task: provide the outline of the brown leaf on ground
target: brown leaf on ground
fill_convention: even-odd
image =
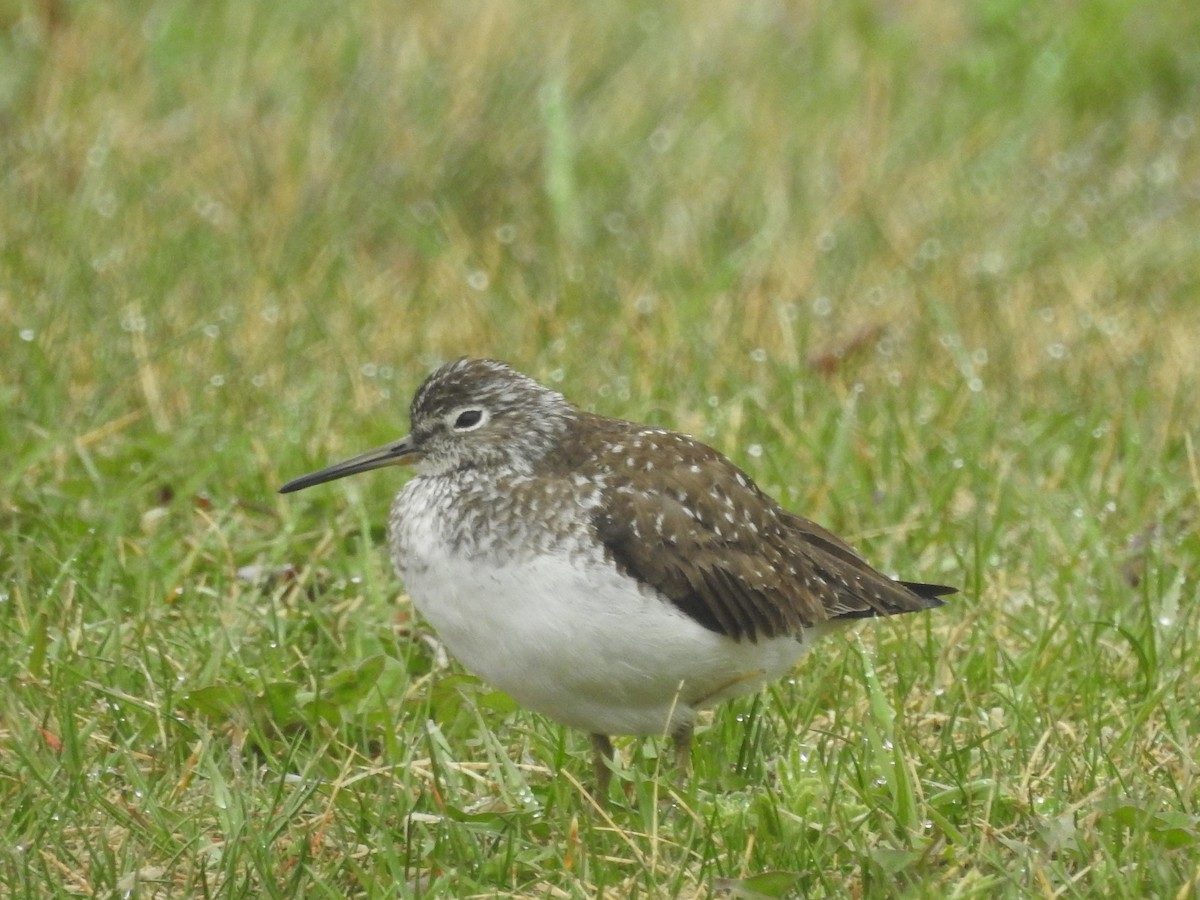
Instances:
[[[807,361],[808,367],[822,376],[829,377],[836,373],[848,360],[869,350],[886,331],[888,326],[884,323],[875,323],[860,327],[847,338],[835,344],[828,345],[810,355]]]

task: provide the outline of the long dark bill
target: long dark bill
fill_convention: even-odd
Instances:
[[[363,472],[391,465],[405,465],[418,461],[422,454],[409,435],[397,441],[377,448],[309,474],[291,480],[279,489],[279,493],[288,493]]]

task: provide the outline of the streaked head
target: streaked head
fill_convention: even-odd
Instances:
[[[508,467],[517,472],[529,472],[534,462],[549,452],[577,411],[559,394],[496,360],[464,358],[443,365],[430,374],[415,394],[410,407],[411,431],[406,437],[286,483],[279,492],[286,493],[388,465],[416,464],[421,474],[436,474],[462,468]]]

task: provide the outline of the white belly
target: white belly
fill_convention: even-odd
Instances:
[[[664,599],[602,562],[581,563],[578,557],[542,556],[501,564],[481,565],[441,554],[445,547],[425,546],[421,564],[407,568],[407,587],[414,603],[456,658],[480,677],[514,697],[519,703],[568,725],[594,733],[657,735],[691,722],[696,709],[755,689],[787,672],[807,648],[810,636],[738,642],[704,628]]]

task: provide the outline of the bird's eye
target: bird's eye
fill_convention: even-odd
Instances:
[[[483,419],[483,413],[482,409],[472,408],[461,411],[454,422],[454,428],[461,430],[469,430],[479,425]]]

